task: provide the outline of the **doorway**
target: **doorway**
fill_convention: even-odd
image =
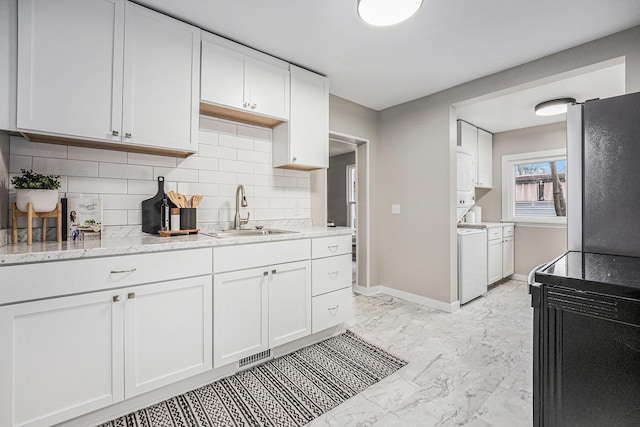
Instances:
[[[352,234],[352,283],[354,290],[363,287],[369,287],[369,268],[370,264],[369,253],[369,170],[368,166],[369,158],[368,140],[335,132],[329,132],[329,168],[311,172],[312,206],[312,221],[314,226],[332,225],[351,228]]]

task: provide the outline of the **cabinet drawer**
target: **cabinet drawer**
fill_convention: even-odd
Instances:
[[[311,259],[311,247],[309,239],[300,239],[298,240],[293,240],[221,247],[214,248],[214,273],[218,273],[258,267],[304,260]]]
[[[0,267],[0,305],[15,302],[109,289],[211,274],[212,270],[212,248],[199,249],[128,255],[100,258],[93,258],[35,264]]]
[[[501,239],[502,238],[502,234],[503,228],[501,227],[495,227],[493,228],[488,228],[487,231],[487,238],[490,242],[492,240]]]
[[[503,227],[503,237],[512,237],[514,234],[514,226],[507,226]]]
[[[346,288],[312,298],[312,334],[344,322],[350,319],[352,315],[352,292],[350,288]]]
[[[352,282],[352,262],[350,254],[346,254],[338,256],[312,260],[312,295],[315,296],[340,289],[350,287]]]
[[[312,255],[313,259],[344,254],[350,254],[352,251],[352,235],[341,235],[339,236],[335,236],[312,239]]]

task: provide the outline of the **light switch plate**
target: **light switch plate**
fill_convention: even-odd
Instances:
[[[392,204],[391,207],[391,213],[394,214],[400,214],[401,210],[400,205],[398,204]]]

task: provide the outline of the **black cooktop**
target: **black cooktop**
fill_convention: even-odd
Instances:
[[[640,258],[633,257],[570,251],[557,259],[545,268],[535,273],[536,282],[548,285],[566,287],[581,291],[620,296],[625,298],[640,299]]]

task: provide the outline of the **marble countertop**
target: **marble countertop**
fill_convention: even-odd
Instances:
[[[75,259],[154,252],[221,246],[322,237],[341,235],[351,235],[352,231],[349,227],[305,227],[303,228],[286,228],[296,233],[261,236],[247,236],[218,238],[202,234],[195,234],[183,236],[162,237],[147,234],[131,235],[120,237],[104,237],[100,240],[85,241],[45,242],[34,242],[30,247],[26,243],[10,244],[0,247],[0,266],[9,265],[46,262]]]
[[[456,227],[465,228],[476,228],[480,229],[493,228],[508,226],[515,226],[515,223],[511,222],[482,222],[480,223],[459,223]]]

